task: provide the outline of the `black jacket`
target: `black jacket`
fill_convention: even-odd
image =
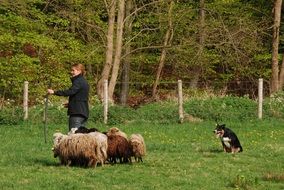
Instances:
[[[89,117],[89,108],[88,104],[89,94],[89,87],[88,83],[85,78],[81,75],[78,75],[72,78],[71,77],[72,85],[69,89],[65,90],[59,90],[54,92],[55,95],[62,96],[69,96],[68,109],[67,115],[79,115],[84,117],[87,118]]]

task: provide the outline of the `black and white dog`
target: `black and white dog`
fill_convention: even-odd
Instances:
[[[228,152],[233,153],[242,152],[243,150],[239,140],[236,134],[230,129],[226,127],[225,128],[225,124],[220,124],[222,125],[217,124],[215,130],[213,131],[218,139],[219,138],[220,138],[224,151],[224,152]]]
[[[97,132],[95,131],[99,132],[100,131],[96,128],[92,128],[80,127],[78,128],[71,128],[71,129],[68,134],[68,135],[78,133],[86,133]]]

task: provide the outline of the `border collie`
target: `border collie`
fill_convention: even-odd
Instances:
[[[226,127],[225,128],[225,124],[220,124],[222,125],[216,124],[216,127],[214,131],[213,131],[218,139],[219,137],[220,139],[225,153],[226,152],[233,153],[242,152],[243,150],[243,149],[237,136],[232,130]]]

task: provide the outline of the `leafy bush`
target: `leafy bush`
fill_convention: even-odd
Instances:
[[[178,122],[178,117],[179,119],[178,112],[178,105],[171,102],[164,102],[162,103],[156,103],[145,105],[137,109],[137,115],[140,116],[136,119],[138,120],[142,120],[155,123],[163,123],[165,124],[170,123],[174,123]]]
[[[136,119],[137,118],[135,110],[131,108],[115,105],[108,108],[108,124],[110,125],[114,125],[128,122]],[[101,105],[97,106],[96,106],[90,110],[90,121],[96,123],[103,123],[104,119],[103,114],[103,106]]]
[[[246,97],[240,97],[226,96],[224,97],[212,97],[208,99],[192,99],[185,103],[184,106],[185,112],[191,115],[205,120],[230,121],[237,121],[252,120],[257,117],[257,103],[254,101]]]
[[[265,99],[264,98],[264,103],[263,108],[268,116],[269,117],[283,118],[284,110],[284,92],[282,91],[280,91],[276,93]]]
[[[196,98],[188,99],[184,104],[184,112],[194,117],[204,120],[222,122],[232,122],[236,121],[240,122],[245,121],[252,121],[257,119],[257,101],[249,99],[248,97],[242,97],[227,96],[223,97],[213,97],[201,99]],[[178,107],[177,102],[157,102],[155,103],[147,104],[135,109],[118,105],[110,106],[108,110],[108,125],[114,125],[123,124],[131,122],[147,122],[159,124],[171,124],[179,122]],[[264,119],[280,118],[284,118],[284,104],[281,103],[284,101],[284,93],[280,93],[264,100],[263,111]],[[0,124],[13,125],[20,124],[23,119],[22,107],[18,108],[5,108],[1,110],[0,120]],[[68,122],[67,110],[61,106],[53,104],[49,106],[47,114],[48,123],[53,124],[59,124]],[[104,124],[103,107],[101,104],[96,104],[95,106],[91,106],[89,122],[99,124]],[[35,123],[42,123],[44,114],[44,105],[39,105],[29,108],[29,118],[28,122]]]
[[[15,125],[20,124],[23,120],[23,113],[21,108],[13,107],[14,108],[1,109],[0,116],[0,125]]]
[[[139,121],[157,123],[176,123],[178,120],[178,112],[177,105],[168,102],[164,102],[162,103],[156,103],[144,105],[137,109],[133,109],[133,108],[116,105],[109,107],[108,114],[108,124],[111,125],[121,124],[130,122],[135,121]],[[93,122],[98,123],[102,123],[103,121],[103,106],[99,105],[101,106],[96,106],[91,110],[90,115],[90,120]]]

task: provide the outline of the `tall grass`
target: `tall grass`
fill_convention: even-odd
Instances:
[[[67,124],[48,125],[48,142],[44,143],[42,124],[30,125],[26,123],[18,126],[9,126],[1,125],[0,130],[0,138],[2,143],[0,147],[0,189],[99,189],[106,190],[111,189],[138,190],[159,189],[168,190],[177,189],[210,190],[245,189],[266,190],[283,189],[284,185],[283,176],[284,167],[283,162],[284,148],[284,123],[278,120],[273,121],[235,122],[228,121],[227,125],[237,133],[245,151],[238,154],[223,153],[220,141],[215,138],[212,132],[214,128],[214,122],[206,121],[198,123],[170,124],[145,123],[137,122],[115,125],[129,135],[133,133],[140,133],[144,136],[147,147],[147,155],[142,163],[108,165],[104,167],[90,168],[70,167],[60,166],[58,159],[54,158],[51,150],[52,144],[52,134],[57,131],[66,132]],[[97,127],[102,131],[107,130],[110,126],[90,124],[90,127]]]
[[[190,115],[199,120],[212,121],[216,121],[220,122],[225,121],[252,121],[257,119],[258,106],[256,101],[248,98],[249,97],[240,97],[227,96],[223,97],[193,98],[186,101],[183,105],[186,117]],[[178,115],[178,107],[177,102],[171,101],[166,102],[160,102],[144,105],[142,105],[137,109],[130,108],[117,105],[109,107],[108,118],[108,124],[111,125],[124,124],[134,122],[148,122],[160,124],[174,124],[178,123],[179,116]],[[277,119],[284,119],[284,94],[279,93],[269,98],[265,99],[263,109],[264,120]],[[21,108],[15,107],[0,109],[0,125],[14,125],[23,123],[23,115]],[[66,109],[61,106],[54,103],[48,107],[47,117],[48,119],[48,123],[55,124],[59,124],[66,123],[67,120]],[[38,105],[30,108],[29,115],[29,120],[26,122],[33,124],[41,124],[43,120],[44,105]],[[98,104],[90,107],[90,116],[89,121],[92,123],[102,124],[104,120],[103,115],[103,109],[102,105]]]

